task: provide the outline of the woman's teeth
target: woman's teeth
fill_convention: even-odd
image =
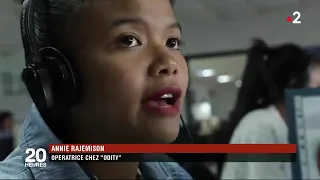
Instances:
[[[165,94],[160,97],[162,98],[173,98],[173,95],[171,94]]]

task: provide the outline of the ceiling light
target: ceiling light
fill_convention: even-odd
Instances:
[[[242,81],[241,80],[237,80],[235,83],[236,87],[240,88],[242,84]]]
[[[212,69],[203,69],[205,70],[200,70],[197,74],[199,75],[197,76],[204,77],[211,77],[215,75],[215,71]]]
[[[200,103],[196,103],[192,105],[192,113],[195,119],[199,121],[204,120],[208,120],[212,115],[212,108],[210,102],[202,102]]]
[[[218,76],[217,81],[220,83],[227,83],[231,81],[231,76],[227,75],[220,75],[222,76]]]

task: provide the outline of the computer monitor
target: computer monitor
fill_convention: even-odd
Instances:
[[[292,171],[293,179],[320,179],[320,89],[302,89],[298,90],[288,90],[286,93],[286,105],[288,116],[289,135],[289,139],[290,143],[297,144],[297,158],[295,163],[292,163]]]

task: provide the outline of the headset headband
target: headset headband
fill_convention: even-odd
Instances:
[[[25,0],[23,3],[22,8],[21,19],[20,23],[21,29],[21,33],[23,45],[25,52],[26,65],[29,65],[41,62],[41,59],[39,54],[39,50],[37,49],[37,45],[34,32],[35,28],[34,27],[34,16],[35,0]]]

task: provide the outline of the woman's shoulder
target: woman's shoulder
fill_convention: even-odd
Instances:
[[[233,136],[231,140],[231,143],[273,143],[273,142],[277,137],[277,132],[282,125],[282,121],[278,114],[277,110],[273,107],[269,107],[265,108],[252,111],[242,118],[240,122],[233,133]]]
[[[168,155],[164,154],[151,154],[147,155],[143,155],[144,157],[143,159],[144,161],[140,166],[143,177],[147,179],[167,179],[188,180],[192,180],[192,178],[187,171],[183,168],[177,163],[172,160]],[[147,162],[148,159],[152,159],[153,161],[153,162]],[[160,160],[162,161],[155,162],[154,161],[155,160]]]
[[[281,122],[281,118],[279,114],[279,113],[274,106],[270,106],[270,107],[263,108],[251,111],[242,118],[239,124],[239,127],[270,127],[268,128],[272,127],[272,125],[276,123]]]
[[[178,163],[174,162],[158,162],[154,163],[149,163],[150,167],[154,167],[153,168],[155,174],[152,175],[153,178],[160,179],[165,177],[168,179],[187,180],[192,180],[192,178],[187,171],[182,168]],[[159,175],[161,174],[161,170],[164,174],[163,175]]]
[[[0,162],[0,179],[34,179],[31,172],[30,171],[24,164],[23,153],[22,154],[20,148],[16,148],[5,160]]]
[[[173,162],[161,162],[161,163],[169,172],[174,179],[185,180],[191,180],[192,178],[187,171],[178,164],[179,163]]]

